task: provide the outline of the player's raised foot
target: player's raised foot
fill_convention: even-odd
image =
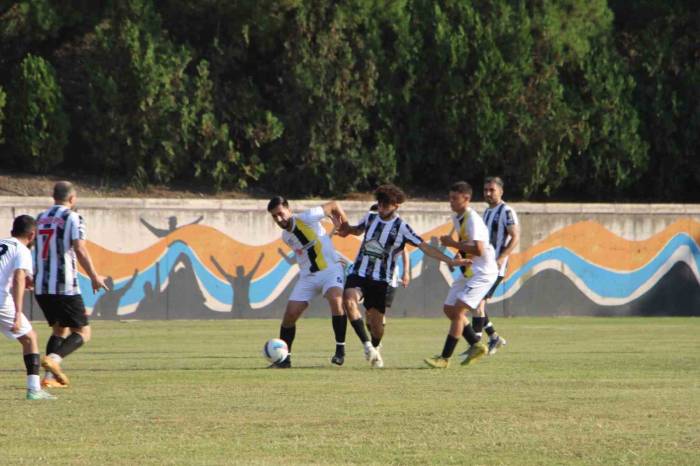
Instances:
[[[437,354],[436,356],[425,358],[424,361],[429,367],[439,369],[445,369],[449,367],[449,359],[443,357]]]
[[[336,353],[331,359],[331,363],[338,366],[342,366],[344,363],[344,354],[340,354]]]
[[[41,366],[53,374],[57,381],[65,385],[69,385],[69,379],[62,370],[60,364],[51,358],[44,356],[41,361]]]
[[[489,339],[488,346],[488,355],[492,355],[496,353],[498,349],[507,344],[506,340],[499,336],[497,336],[494,338]]]
[[[465,353],[465,358],[462,360],[461,365],[467,365],[471,364],[478,359],[485,355],[488,351],[487,347],[482,343],[478,342],[471,346]]]
[[[267,368],[283,369],[290,368],[292,367],[291,362],[291,358],[292,357],[288,356],[286,358],[281,361],[272,364]]]
[[[41,389],[37,390],[33,390],[29,389],[31,390],[27,390],[26,397],[27,400],[56,400],[57,397]]]
[[[374,368],[383,368],[384,364],[379,348],[374,349],[376,350],[377,356],[374,360],[371,361],[371,367]]]
[[[51,379],[45,378],[41,381],[41,387],[44,388],[67,388],[69,384],[63,384],[55,379]]]

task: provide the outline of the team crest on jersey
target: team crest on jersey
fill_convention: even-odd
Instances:
[[[378,240],[373,239],[366,242],[363,247],[363,254],[367,255],[367,256],[383,260],[387,255],[385,250]]]

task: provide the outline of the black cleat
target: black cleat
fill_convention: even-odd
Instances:
[[[271,364],[268,368],[274,368],[281,369],[290,368],[292,367],[291,363],[291,359],[289,355],[285,359],[276,363]]]
[[[336,365],[338,366],[342,366],[344,363],[344,355],[342,354],[335,354],[331,359],[331,363]]]

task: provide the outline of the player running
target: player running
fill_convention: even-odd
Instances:
[[[441,354],[424,360],[432,368],[447,368],[452,355],[461,335],[465,338],[470,346],[461,365],[469,364],[482,356],[488,351],[466,318],[466,310],[478,316],[480,303],[496,281],[498,273],[494,250],[489,242],[488,231],[481,217],[469,205],[473,189],[468,183],[461,181],[450,186],[449,197],[450,207],[455,214],[453,218],[455,229],[458,233],[458,242],[449,235],[441,236],[440,241],[443,246],[457,248],[462,256],[470,258],[472,265],[461,269],[463,275],[452,284],[445,301],[443,311],[451,322],[449,331]]]
[[[342,304],[342,293],[344,282],[344,270],[330,238],[320,221],[329,216],[336,225],[347,222],[347,216],[338,202],[332,201],[298,214],[292,214],[287,200],[281,196],[275,196],[269,201],[267,209],[277,225],[282,229],[282,240],[293,250],[300,269],[300,276],[290,296],[280,327],[280,338],[288,344],[289,355],[282,361],[270,367],[290,368],[292,344],[295,337],[297,321],[308,306],[310,300],[320,294],[328,300],[332,316],[332,324],[336,340],[336,350],[330,361],[339,366],[344,364],[347,321]]]
[[[454,266],[466,265],[467,261],[463,259],[452,259],[423,241],[404,220],[398,216],[397,211],[406,198],[402,190],[390,183],[379,187],[375,192],[378,208],[377,212],[368,212],[357,226],[341,225],[337,233],[341,236],[365,234],[351,273],[347,278],[343,302],[349,319],[354,330],[365,346],[366,357],[374,368],[382,368],[384,364],[379,348],[384,334],[383,320],[386,309],[387,289],[394,273],[396,261],[408,242],[418,248],[426,255]],[[371,342],[368,338],[358,304],[361,298],[366,309],[367,320],[371,331]]]
[[[91,339],[91,330],[78,281],[77,260],[90,277],[93,292],[103,289],[107,290],[104,280],[96,271],[86,246],[86,227],[83,218],[73,210],[77,201],[77,194],[72,184],[66,181],[60,181],[55,184],[53,194],[55,205],[43,212],[37,218],[37,236],[34,256],[36,268],[35,297],[53,331],[47,343],[46,354],[40,365],[48,372],[41,384],[45,387],[66,387],[70,381],[61,366],[61,361]]]
[[[0,331],[9,338],[17,340],[22,346],[24,362],[27,375],[27,386],[26,399],[31,400],[53,400],[57,398],[40,388],[40,363],[37,336],[30,323],[22,312],[24,294],[27,284],[31,284],[33,270],[31,253],[29,249],[33,243],[36,232],[36,221],[29,215],[20,215],[14,219],[10,238],[0,240]]]

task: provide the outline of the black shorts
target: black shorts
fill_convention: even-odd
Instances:
[[[363,302],[365,309],[373,308],[383,314],[386,310],[386,299],[388,283],[384,281],[379,281],[358,276],[357,274],[352,274],[347,277],[345,285],[345,289],[352,288],[359,288],[363,296]]]
[[[502,281],[504,277],[502,276],[498,276],[496,280],[484,299],[488,300],[492,297],[496,290],[498,286]]]
[[[38,303],[48,322],[51,327],[57,323],[62,327],[81,328],[89,325],[86,309],[81,295],[52,295],[44,294],[35,296]]]
[[[392,286],[388,286],[387,288],[385,300],[385,306],[386,308],[390,308],[392,306],[393,302],[396,292],[396,288]]]

